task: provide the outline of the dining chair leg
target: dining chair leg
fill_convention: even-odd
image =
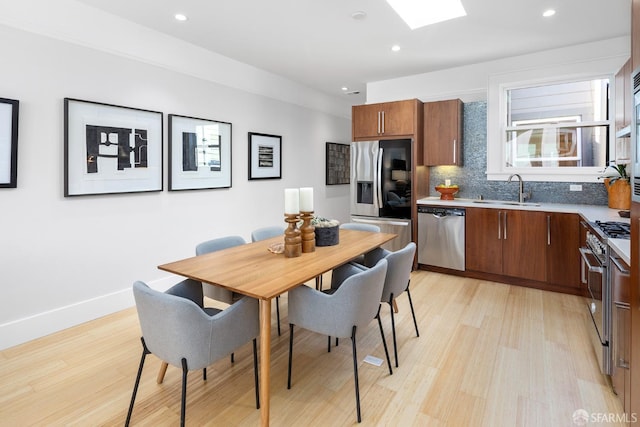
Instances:
[[[204,368],[203,369],[203,381],[206,381],[207,379],[207,371],[206,367]]]
[[[180,423],[181,427],[184,427],[185,423],[186,411],[186,400],[187,382],[187,378],[188,370],[186,358],[182,358],[182,387],[181,410],[181,419]]]
[[[328,352],[331,352],[331,336],[328,336]]]
[[[254,376],[256,400],[256,408],[260,410],[260,403],[259,386],[258,367],[257,344],[257,340],[255,337],[253,340],[253,348],[254,370]]]
[[[293,340],[294,325],[290,323],[290,330],[289,351],[288,370],[287,389],[291,389],[291,384],[292,362]]]
[[[131,417],[136,396],[145,360],[147,354],[150,354],[150,352],[147,348],[145,343],[144,338],[141,338],[143,349],[138,371],[134,385],[134,389],[133,390],[129,408],[125,423],[125,427],[129,425]]]
[[[278,336],[281,336],[280,318],[280,314],[279,303],[280,296],[277,296],[276,299],[276,305],[277,323],[277,328]]]
[[[382,340],[386,358],[390,375],[394,374],[393,373],[390,358],[386,341],[380,316],[380,313],[381,305],[379,305],[378,311],[376,315],[376,319],[377,319]]]
[[[231,353],[230,358],[230,362],[233,363],[234,363],[234,353]]]
[[[163,361],[162,360],[161,366],[158,373],[156,381],[158,385],[162,383],[168,367],[168,363]]]
[[[393,344],[394,348],[395,366],[398,367],[398,360],[397,343],[396,339],[395,320],[394,312],[392,304],[393,300],[393,293],[391,293],[390,296],[389,302],[391,318]]]
[[[412,315],[415,328],[417,337],[419,337],[419,334],[418,327],[415,314],[414,309],[412,302],[411,294],[410,293],[409,286],[408,284],[406,291],[407,292],[411,310]]]
[[[357,419],[358,423],[362,422],[361,421],[361,417],[360,400],[359,391],[358,372],[357,361],[356,338],[356,333],[357,327],[354,325],[352,328],[351,341],[352,339],[352,349],[353,357],[354,373],[355,391],[356,397]]]

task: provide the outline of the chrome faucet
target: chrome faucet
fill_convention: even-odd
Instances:
[[[511,182],[514,177],[518,178],[519,184],[519,203],[524,203],[526,199],[531,197],[531,194],[528,192],[524,193],[523,181],[520,175],[518,174],[513,174],[508,178],[508,182]]]

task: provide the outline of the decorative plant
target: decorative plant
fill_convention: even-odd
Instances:
[[[627,172],[626,168],[627,164],[618,164],[614,165],[610,165],[603,171],[603,175],[598,178],[609,178],[609,185],[611,185],[618,180],[624,180],[628,182],[630,181],[630,177]]]
[[[332,227],[338,226],[340,224],[338,220],[332,219],[332,220],[317,216],[313,216],[315,217],[310,221],[312,225],[317,228]]]

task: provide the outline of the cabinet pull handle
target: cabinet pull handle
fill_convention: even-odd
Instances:
[[[618,367],[625,369],[629,369],[629,363],[623,358],[619,358],[617,366]]]
[[[453,141],[453,162],[455,165],[456,161],[456,155],[457,143],[456,145],[457,140],[455,138]]]
[[[550,217],[551,216],[547,215],[547,245],[550,246]]]
[[[383,111],[381,112],[382,122],[381,120],[382,126],[382,132],[380,133],[384,134],[385,132],[385,111]]]
[[[621,264],[619,258],[614,256],[610,257],[610,262],[611,260],[616,267],[617,267],[621,274],[625,275],[629,275],[630,273],[630,271]]]
[[[504,216],[504,240],[507,240],[507,212],[503,212]]]
[[[502,212],[498,211],[498,240],[501,240],[501,230],[502,226],[501,221],[501,213]]]
[[[377,113],[377,133],[380,134],[381,132],[381,113],[379,110]]]

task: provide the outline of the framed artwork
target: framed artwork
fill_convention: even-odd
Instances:
[[[168,182],[170,191],[179,190],[225,188],[231,188],[231,153],[232,125],[229,123],[170,114],[168,118],[169,148],[169,177]]]
[[[18,132],[18,120],[19,100],[0,98],[0,188],[17,188],[17,154]]]
[[[163,116],[161,112],[119,106],[68,98],[64,98],[64,196],[91,195],[159,191],[163,189],[163,171],[162,167],[163,149]]]
[[[281,149],[281,145],[282,137],[280,136],[249,132],[248,136],[249,140],[249,180],[266,179],[281,179],[281,160],[282,156]]]
[[[350,144],[343,144],[327,142],[326,145],[326,185],[331,185],[350,184]]]

